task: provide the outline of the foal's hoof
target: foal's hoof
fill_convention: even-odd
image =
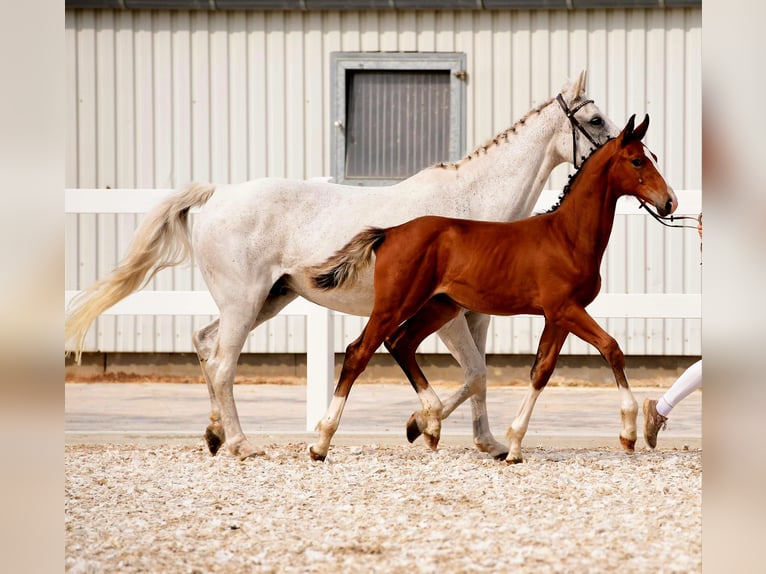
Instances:
[[[418,412],[414,412],[410,417],[407,423],[406,428],[406,432],[407,440],[412,444],[422,433],[418,424]]]
[[[519,464],[523,463],[523,459],[521,458],[514,458],[510,459],[506,459],[506,462],[508,465]]]
[[[313,448],[310,445],[309,449],[309,453],[310,457],[313,461],[324,462],[326,458],[326,455],[322,455],[315,452]]]
[[[206,429],[204,437],[211,456],[215,456],[220,449],[224,442],[224,437],[222,428],[218,425],[211,424]]]
[[[636,439],[627,439],[621,436],[619,438],[622,447],[625,451],[629,453],[633,453],[635,449],[635,445]]]
[[[494,455],[494,459],[499,461],[506,460],[506,459],[508,455],[508,451],[504,452],[502,452],[498,454]],[[521,460],[517,461],[521,463]]]

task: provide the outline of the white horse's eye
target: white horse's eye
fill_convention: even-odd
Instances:
[[[604,124],[603,119],[599,116],[595,116],[589,122],[591,125],[596,126],[600,126]]]

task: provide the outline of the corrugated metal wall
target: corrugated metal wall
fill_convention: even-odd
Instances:
[[[173,188],[192,180],[235,182],[263,176],[302,178],[330,175],[330,53],[334,51],[463,51],[467,57],[467,150],[508,127],[531,107],[556,94],[565,79],[587,67],[589,93],[618,124],[634,113],[652,115],[647,143],[658,155],[665,175],[676,189],[701,188],[701,8],[567,11],[253,12],[67,10],[66,15],[68,136],[66,155],[66,187]],[[612,292],[700,292],[699,243],[694,232],[664,229],[640,216],[619,216],[604,264],[604,291]],[[127,247],[139,217],[131,215],[68,215],[66,233],[66,289],[83,288],[112,269]],[[199,317],[108,317],[98,320],[97,332],[88,339],[89,349],[151,352],[192,351],[191,332],[207,321]],[[700,355],[700,320],[630,320],[603,322],[630,355]],[[251,335],[246,352],[305,352],[305,326],[301,318],[275,318]],[[490,353],[534,353],[542,322],[535,318],[494,319],[488,349]],[[153,280],[151,289],[205,289],[198,272],[180,267]],[[339,352],[359,333],[363,319],[337,318],[336,347]],[[593,349],[571,336],[563,352],[592,355]],[[562,188],[567,170],[558,168],[548,187]],[[426,341],[424,351],[445,351],[438,343]]]

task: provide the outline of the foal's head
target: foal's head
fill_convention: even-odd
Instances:
[[[646,114],[644,121],[634,129],[635,114],[633,115],[617,138],[611,144],[617,147],[609,174],[611,188],[619,190],[620,194],[631,195],[653,206],[662,217],[674,212],[678,204],[675,193],[660,173],[656,162],[657,158],[642,141],[646,133],[649,123],[649,116]]]

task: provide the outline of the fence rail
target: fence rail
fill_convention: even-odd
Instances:
[[[310,432],[328,407],[334,383],[334,330],[333,317],[337,313],[301,299],[292,302],[281,311],[280,315],[306,316],[307,362],[307,398],[306,427]],[[601,293],[588,308],[590,315],[600,318],[701,318],[701,294],[687,293],[639,293],[635,294]],[[133,294],[106,311],[104,315],[218,315],[218,310],[208,291],[174,291],[141,291]],[[175,190],[169,189],[65,189],[65,213],[142,213],[147,211],[161,199]],[[701,212],[701,193],[696,190],[676,191],[679,199],[679,214],[697,214]],[[632,198],[622,198],[618,203],[618,214],[646,215]],[[534,211],[546,211],[557,199],[559,191],[545,190],[537,204]],[[65,291],[65,306],[77,294],[76,290]]]

